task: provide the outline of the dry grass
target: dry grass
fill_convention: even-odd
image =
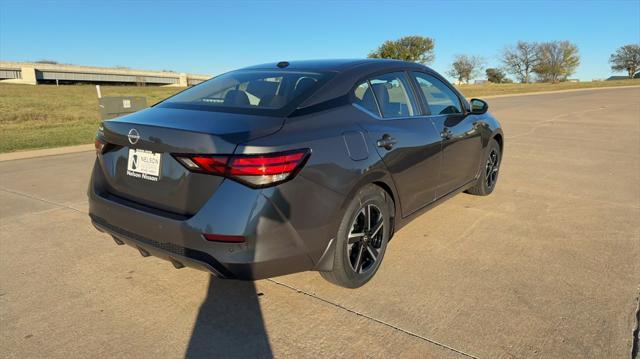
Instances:
[[[0,153],[26,149],[55,147],[91,143],[99,123],[98,104],[95,86],[83,85],[57,86],[42,85],[36,86],[0,84]],[[101,86],[103,96],[119,96],[126,95],[146,96],[148,104],[152,104],[165,98],[180,90],[179,88],[141,87],[111,87]]]
[[[555,83],[557,84],[547,83],[517,84],[492,84],[490,83],[484,84],[460,85],[456,87],[468,98],[487,96],[499,95],[553,91],[577,89],[628,86],[636,86],[640,85],[640,79],[635,79],[631,80],[604,81],[584,82],[576,82],[578,83],[569,82]]]
[[[57,87],[49,85],[36,86],[0,84],[0,153],[27,149],[44,148],[92,143],[99,122],[98,107],[95,86],[87,85],[70,85]],[[640,85],[640,80],[623,80],[618,81],[548,84],[498,84],[464,85],[458,87],[469,98],[496,95],[600,87],[627,86]],[[181,88],[102,86],[102,96],[146,96],[148,104],[153,104],[181,90]]]

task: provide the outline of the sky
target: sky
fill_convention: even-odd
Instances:
[[[569,40],[579,47],[582,63],[573,77],[584,81],[605,78],[613,74],[608,63],[609,56],[621,45],[640,42],[640,0],[607,1],[294,1],[56,1],[0,0],[0,61],[34,61],[46,59],[64,63],[95,66],[124,66],[138,69],[167,70],[212,75],[254,64],[287,60],[338,58],[363,58],[385,41],[408,35],[426,36],[435,39],[435,60],[430,66],[443,75],[449,68],[455,54],[481,55],[487,68],[500,66],[500,54],[503,48],[520,40],[533,41]]]

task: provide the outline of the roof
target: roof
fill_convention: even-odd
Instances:
[[[398,66],[423,66],[412,62],[390,59],[324,59],[320,60],[307,60],[289,61],[283,60],[283,62],[287,62],[290,64],[282,69],[298,71],[309,71],[332,72],[342,72],[357,66],[364,65],[370,65],[374,67],[379,66],[387,66],[391,65]],[[245,69],[280,69],[277,64],[281,62],[273,62],[242,68]]]
[[[421,64],[412,62],[390,59],[335,59],[333,60],[318,60],[288,61],[288,66],[278,67],[278,62],[264,64],[247,67],[240,70],[268,70],[291,71],[328,72],[332,72],[336,75],[331,76],[330,80],[302,103],[298,108],[303,108],[313,106],[331,100],[349,93],[355,84],[365,77],[378,72],[390,72],[412,70],[436,72]]]

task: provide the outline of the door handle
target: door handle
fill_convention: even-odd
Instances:
[[[444,139],[450,139],[452,136],[452,132],[448,129],[450,128],[445,127],[442,131],[441,133],[441,137]]]
[[[377,140],[377,146],[383,148],[390,151],[397,142],[394,138],[387,134],[384,134],[381,139]]]

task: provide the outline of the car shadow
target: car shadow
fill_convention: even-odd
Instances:
[[[273,357],[258,300],[259,295],[252,281],[223,280],[211,276],[207,296],[200,308],[185,355],[189,359],[197,358],[242,357]]]

